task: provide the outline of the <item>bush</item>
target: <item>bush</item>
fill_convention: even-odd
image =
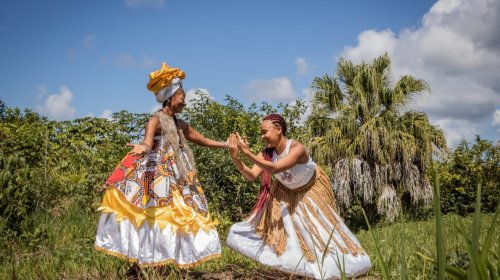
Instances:
[[[483,189],[481,196],[482,213],[490,213],[494,212],[499,201],[500,195],[500,189],[498,185],[500,178],[500,146],[476,136],[475,142],[471,143],[463,141],[455,148],[448,158],[444,159],[438,166],[441,181],[442,213],[448,213],[453,212],[461,215],[465,215],[474,212],[476,187],[480,181],[482,181]]]

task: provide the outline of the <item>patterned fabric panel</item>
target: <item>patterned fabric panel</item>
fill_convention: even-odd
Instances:
[[[112,173],[106,182],[107,185],[112,186],[122,192],[129,202],[138,207],[143,209],[151,207],[161,207],[171,205],[174,192],[180,192],[186,204],[193,208],[199,214],[206,216],[208,212],[208,206],[207,201],[195,172],[192,171],[188,163],[186,167],[189,171],[189,177],[186,183],[179,179],[179,174],[176,163],[176,157],[172,147],[167,142],[163,140],[155,140],[151,152],[143,157],[137,156],[127,155]],[[186,156],[184,153],[179,156]]]

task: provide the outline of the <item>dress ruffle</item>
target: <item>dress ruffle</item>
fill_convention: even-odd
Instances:
[[[117,218],[114,213],[103,213],[100,218],[95,245],[95,249],[101,252],[133,262],[137,263],[141,266],[158,266],[170,263],[174,264],[180,267],[190,267],[217,257],[221,255],[220,245],[217,231],[213,229],[207,231],[201,230],[196,233],[175,229],[167,224],[162,230],[157,224],[149,225],[149,223],[144,223],[141,227],[137,228],[127,219],[117,222]]]

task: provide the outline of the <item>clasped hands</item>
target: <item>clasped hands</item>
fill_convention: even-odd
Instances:
[[[237,158],[240,150],[243,154],[247,154],[251,152],[249,148],[249,145],[247,140],[246,137],[241,137],[236,131],[235,133],[231,133],[227,141],[228,145],[228,149],[230,154],[232,158]]]

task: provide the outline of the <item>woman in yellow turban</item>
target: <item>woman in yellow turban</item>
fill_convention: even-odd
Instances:
[[[97,231],[95,246],[96,250],[123,258],[139,266],[156,266],[172,263],[180,267],[189,267],[219,256],[221,252],[219,237],[215,227],[217,223],[210,215],[206,199],[197,176],[193,154],[186,141],[212,148],[225,148],[227,143],[206,138],[184,121],[176,118],[176,114],[181,112],[185,106],[185,93],[182,87],[182,80],[185,76],[184,72],[176,68],[170,68],[165,63],[160,70],[150,73],[150,81],[148,87],[155,95],[158,102],[163,104],[162,109],[154,113],[146,125],[144,141],[139,144],[129,144],[132,149],[115,169],[106,182],[106,191],[99,209],[102,212]]]

